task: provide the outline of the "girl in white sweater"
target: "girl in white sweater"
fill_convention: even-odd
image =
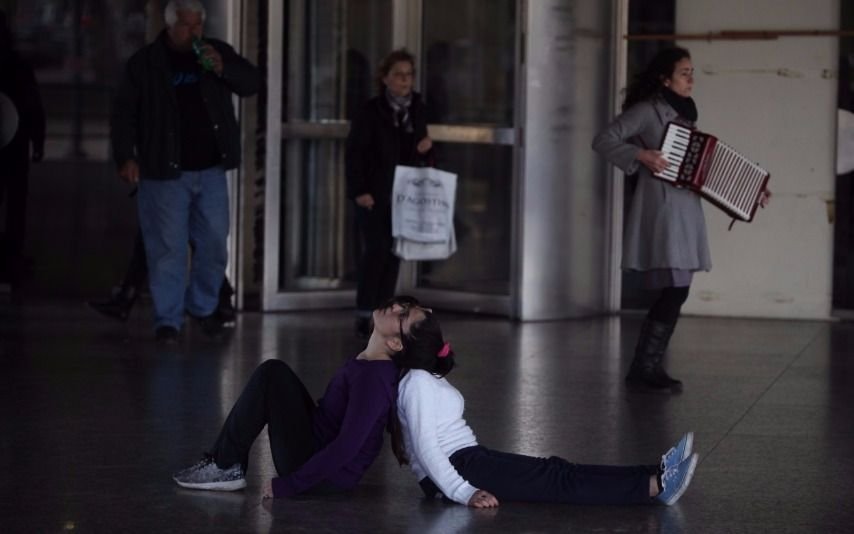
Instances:
[[[671,506],[681,497],[691,480],[698,458],[696,453],[692,454],[693,434],[689,432],[663,456],[660,465],[602,466],[574,464],[558,457],[539,458],[491,450],[479,445],[472,430],[463,419],[464,399],[460,392],[443,377],[454,368],[454,354],[449,344],[444,342],[438,322],[430,311],[412,300],[399,311],[402,322],[412,309],[420,309],[428,316],[418,327],[419,350],[407,350],[404,357],[393,358],[405,373],[399,384],[397,409],[400,428],[393,428],[392,447],[401,464],[409,464],[426,495],[431,498],[440,494],[458,503],[480,508],[496,507],[500,500],[584,504],[620,504],[661,503]]]

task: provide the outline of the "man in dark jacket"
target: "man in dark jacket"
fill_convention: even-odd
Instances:
[[[121,177],[131,183],[138,183],[138,211],[149,271],[149,283],[154,305],[156,336],[160,342],[176,342],[185,312],[199,319],[205,333],[215,336],[223,330],[215,312],[227,261],[226,243],[229,225],[228,196],[225,171],[238,167],[240,160],[240,133],[232,105],[232,94],[249,97],[258,91],[259,79],[257,69],[225,43],[214,39],[201,40],[205,11],[199,0],[170,0],[165,9],[166,28],[153,43],[142,48],[129,59],[112,114],[111,135],[115,160]],[[193,249],[189,283],[186,278],[189,243]]]
[[[24,251],[29,164],[30,160],[37,162],[42,160],[45,138],[45,115],[37,83],[31,67],[15,50],[13,37],[4,11],[0,10],[0,90],[14,105],[18,118],[18,124],[13,137],[5,146],[0,147],[0,206],[5,205],[6,218],[5,235],[0,246],[0,270],[10,284],[13,302],[20,303],[24,266]]]

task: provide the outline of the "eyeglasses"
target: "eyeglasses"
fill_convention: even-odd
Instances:
[[[392,71],[389,73],[390,77],[400,80],[405,80],[410,79],[414,77],[414,72],[410,70],[411,71]]]
[[[433,309],[422,307],[419,301],[414,297],[405,295],[401,295],[388,300],[380,309],[388,309],[398,305],[401,309],[398,313],[400,336],[402,340],[404,336],[403,323],[409,317],[410,313],[413,309],[418,309],[431,314]]]

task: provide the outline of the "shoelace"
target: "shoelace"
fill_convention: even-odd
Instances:
[[[671,447],[661,458],[661,464],[662,470],[666,464],[668,457],[675,454],[676,452],[676,447]]]
[[[664,471],[661,476],[662,488],[665,492],[667,490],[668,482],[679,477],[679,470],[676,465],[672,467]]]
[[[209,456],[203,456],[196,464],[192,466],[193,468],[198,469],[204,468],[214,462],[213,458]]]

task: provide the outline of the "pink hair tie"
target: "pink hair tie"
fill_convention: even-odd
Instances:
[[[449,342],[445,342],[443,346],[436,356],[439,358],[444,358],[446,357],[450,354],[451,350],[451,346]]]

